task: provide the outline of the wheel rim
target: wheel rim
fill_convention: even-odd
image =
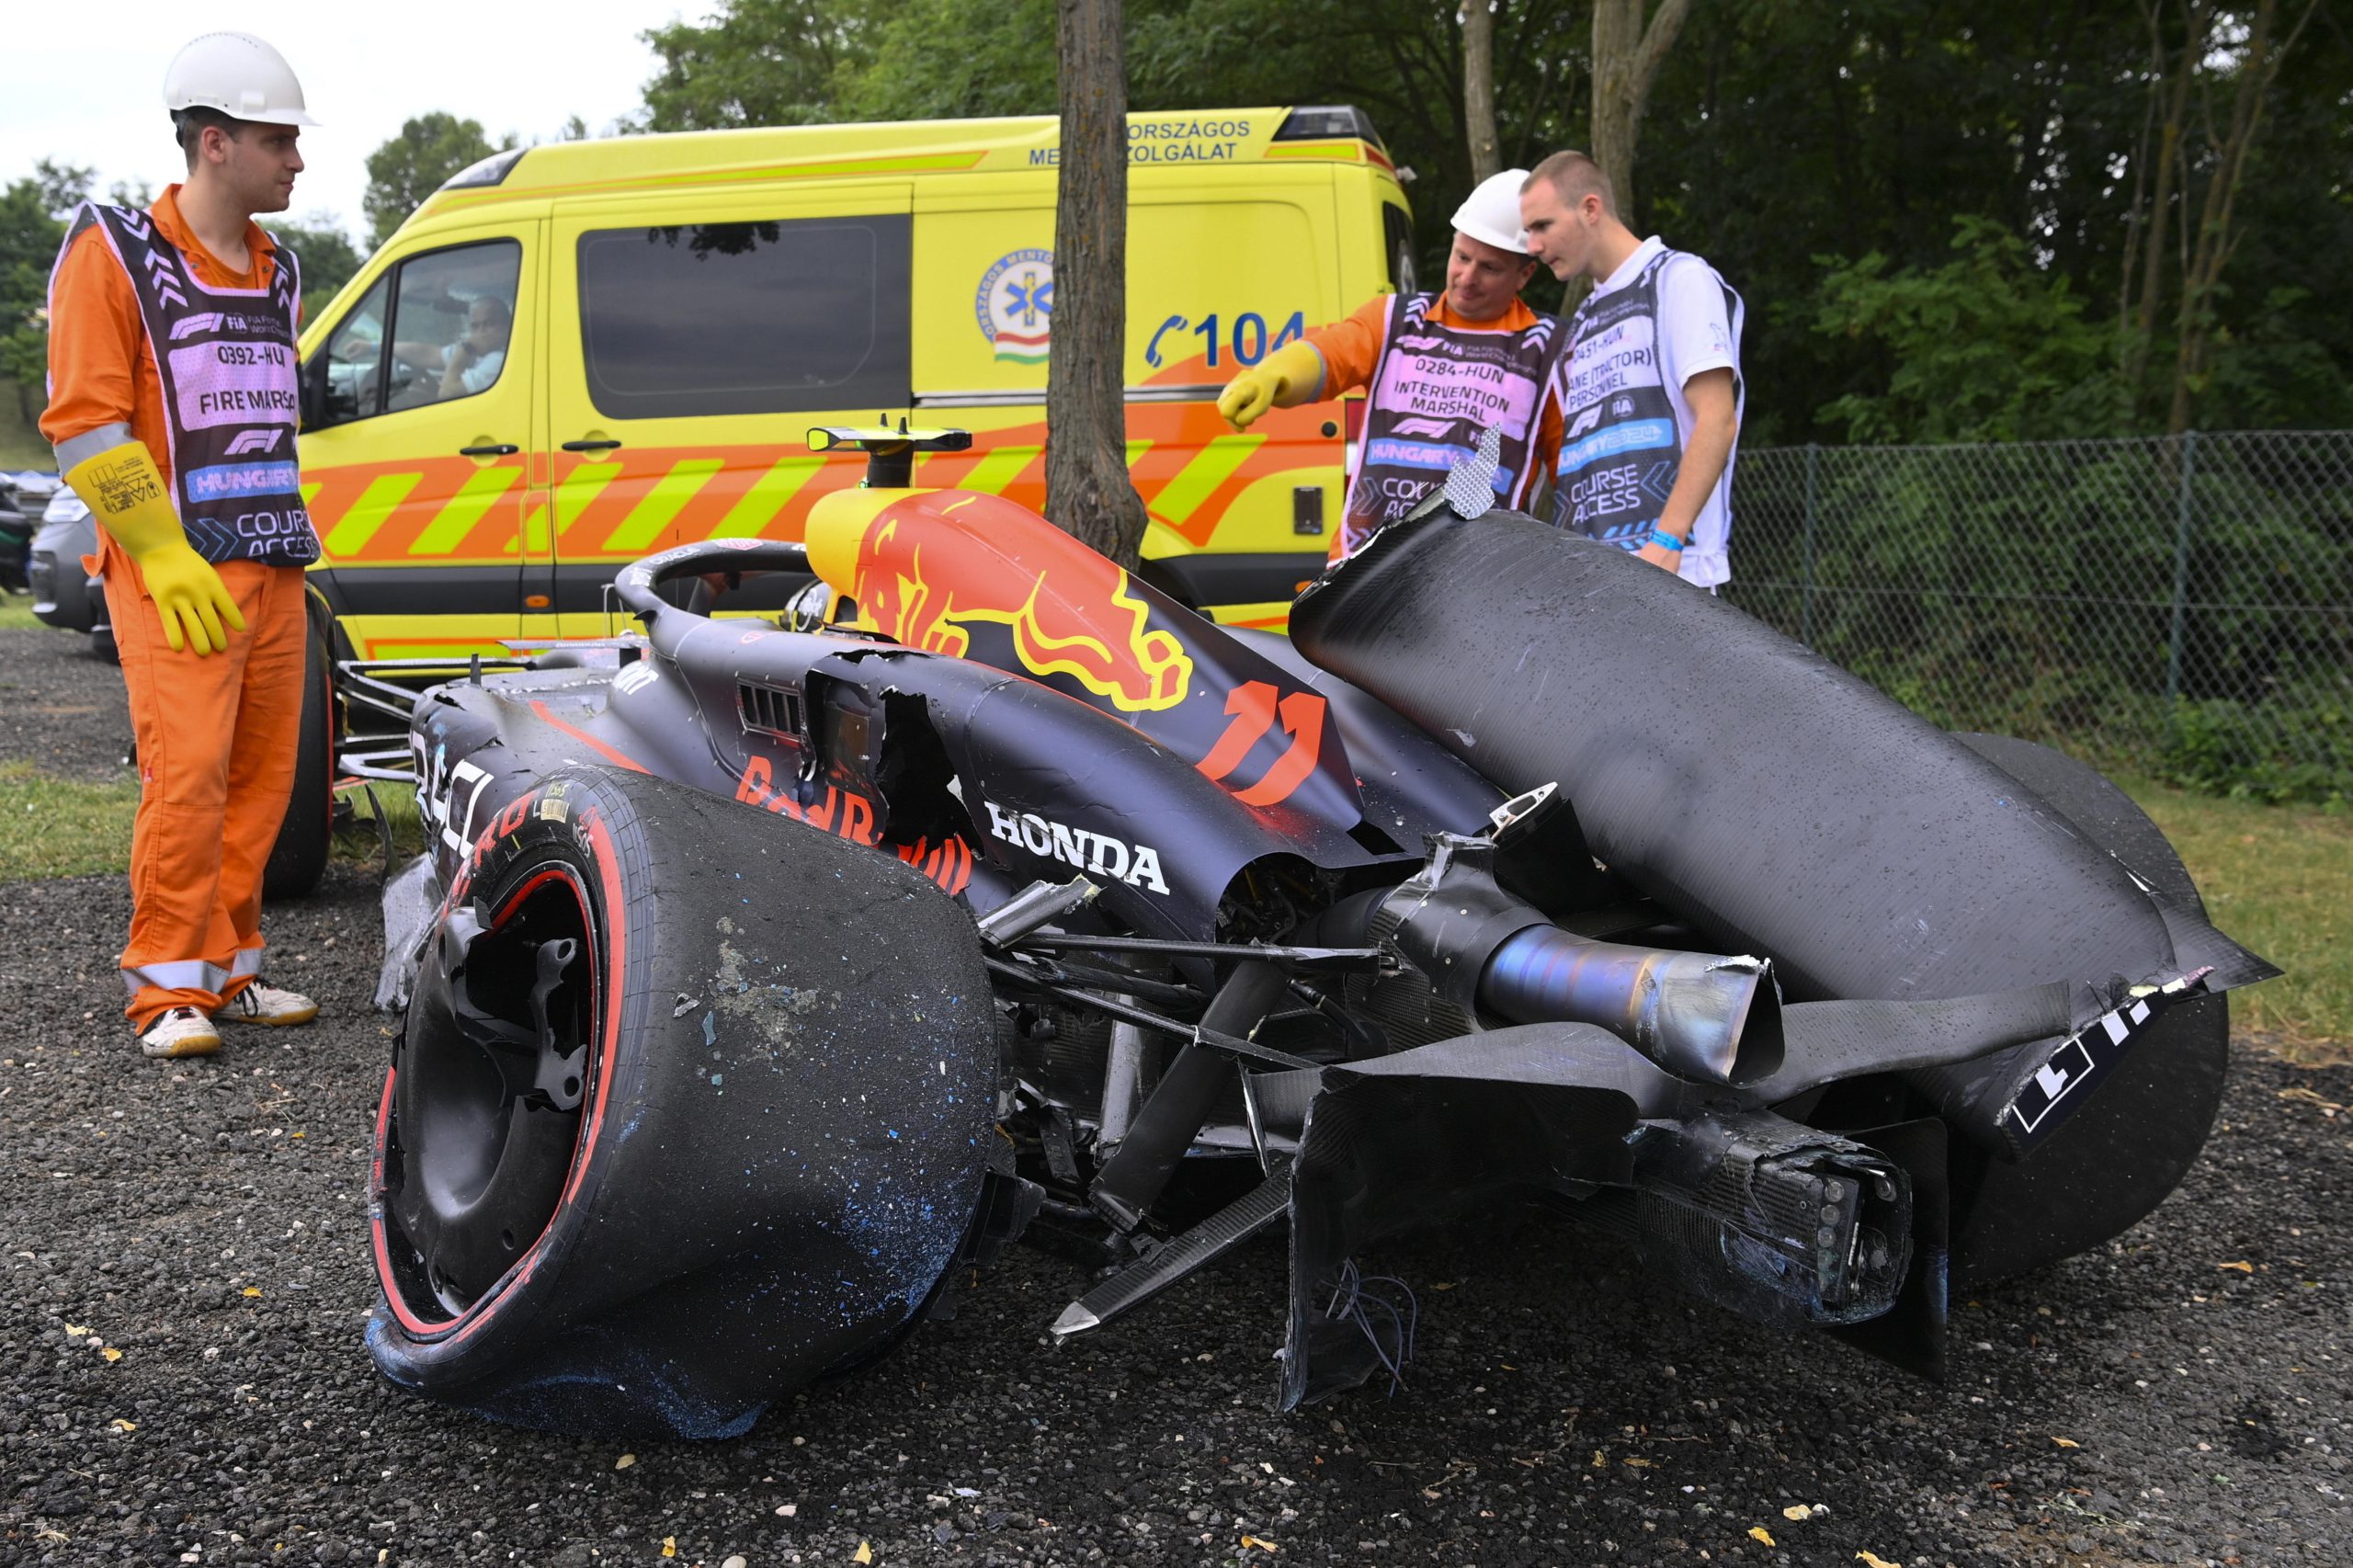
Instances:
[[[550,865],[529,871],[486,923],[471,904],[446,913],[427,944],[403,1029],[382,1146],[385,1288],[418,1322],[452,1322],[486,1299],[541,1237],[561,1204],[576,1155],[591,1062],[598,986],[594,923],[585,885],[569,866]]]

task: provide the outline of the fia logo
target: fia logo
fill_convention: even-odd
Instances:
[[[982,334],[990,340],[996,360],[1025,364],[1043,364],[1048,360],[1053,294],[1052,251],[1043,248],[1024,248],[1006,254],[988,267],[975,293],[975,316]]]
[[[1614,418],[1631,418],[1636,411],[1635,403],[1631,397],[1620,396],[1612,402],[1611,412]]]
[[[248,430],[237,436],[229,445],[224,455],[231,456],[276,451],[279,441],[286,432],[283,426]]]

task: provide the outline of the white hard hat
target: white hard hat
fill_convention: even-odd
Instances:
[[[312,127],[317,123],[307,114],[303,92],[290,66],[273,46],[247,33],[222,31],[200,35],[178,51],[167,71],[163,93],[166,108],[175,114],[194,108],[210,108],[239,120]]]
[[[1525,235],[1520,224],[1518,197],[1529,172],[1523,169],[1506,169],[1481,182],[1452,217],[1452,227],[1461,233],[1516,254],[1528,255]]]

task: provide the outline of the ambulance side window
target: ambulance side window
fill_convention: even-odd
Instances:
[[[1400,207],[1383,202],[1381,209],[1384,230],[1384,244],[1390,265],[1392,283],[1398,293],[1409,295],[1417,291],[1417,279],[1414,254],[1412,225],[1409,215]]]
[[[386,406],[394,410],[469,397],[488,391],[502,376],[513,324],[521,248],[514,240],[497,240],[430,252],[404,261],[394,275],[393,308],[388,336],[392,346]]]
[[[502,376],[517,294],[521,246],[511,239],[449,247],[407,258],[376,282],[333,330],[324,350],[324,427],[485,392]]]
[[[324,424],[340,424],[370,417],[382,411],[383,325],[390,282],[390,276],[379,280],[335,329],[324,349]]]
[[[905,214],[613,228],[582,233],[577,255],[583,356],[590,401],[608,419],[903,408],[911,403],[911,222]]]

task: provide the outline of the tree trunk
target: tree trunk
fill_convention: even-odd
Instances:
[[[2126,390],[2137,409],[2145,409],[2148,399],[2146,374],[2162,292],[2170,219],[2181,170],[2181,144],[2192,78],[2204,53],[2212,9],[2204,0],[2192,0],[2183,6],[2185,39],[2169,81],[2163,74],[2162,25],[2156,3],[2149,6],[2153,61],[2158,62],[2159,78],[2152,86],[2153,95],[2161,95],[2163,105],[2157,133],[2158,145],[2139,278],[2141,294],[2129,337],[2123,369]]]
[[[2235,200],[2261,123],[2264,103],[2283,59],[2316,10],[2316,0],[2309,0],[2285,38],[2275,40],[2277,0],[2257,0],[2239,64],[2228,131],[2219,138],[2210,137],[2213,157],[2194,244],[2184,268],[2177,317],[2177,358],[2167,424],[2168,434],[2179,434],[2188,426],[2192,402],[2204,384],[2213,324],[2212,306],[2224,270],[2242,236],[2233,233]]]
[[[1124,404],[1127,177],[1126,100],[1120,0],[1058,0],[1060,147],[1055,230],[1055,272],[1047,390],[1046,516],[1079,540],[1131,570],[1137,564],[1147,516],[1126,468]]]
[[[1472,181],[1475,186],[1502,171],[1495,102],[1494,42],[1494,6],[1500,0],[1464,0],[1462,17],[1465,119]]]
[[[1636,232],[1633,176],[1641,127],[1652,85],[1688,12],[1690,0],[1658,0],[1645,25],[1646,0],[1595,0],[1592,39],[1593,67],[1592,156],[1608,176],[1615,190],[1620,220]]]

